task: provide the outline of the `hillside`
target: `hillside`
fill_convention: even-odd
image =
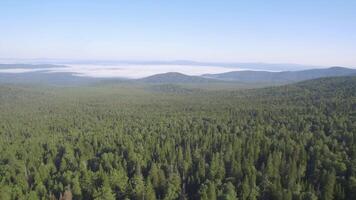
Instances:
[[[145,78],[139,79],[136,81],[147,83],[162,83],[166,84],[179,83],[199,83],[216,82],[220,82],[222,81],[208,79],[203,77],[197,76],[191,76],[176,72],[167,72],[169,73],[165,73],[153,75]]]
[[[332,68],[320,69],[314,69],[298,71],[285,71],[279,72],[257,71],[236,71],[218,74],[206,74],[202,76],[204,77],[211,78],[220,80],[231,81],[237,81],[247,83],[283,83],[281,84],[297,82],[307,80],[324,77],[343,76],[352,76],[356,75],[356,70],[347,68],[339,67],[330,67]]]
[[[139,79],[132,79],[124,78],[125,76],[107,78],[101,77],[90,77],[80,74],[81,70],[71,68],[71,67],[59,65],[47,65],[43,64],[39,65],[23,64],[0,64],[0,83],[29,84],[37,84],[65,86],[86,85],[100,83],[121,83],[125,82],[135,84],[192,84],[200,87],[215,88],[219,88],[223,85],[233,88],[253,88],[286,84],[323,77],[342,76],[351,76],[356,75],[356,70],[339,67],[335,67],[324,69],[314,69],[299,71],[285,71],[279,72],[257,71],[235,71],[218,74],[205,74],[201,76],[193,76],[175,72],[162,73]],[[100,74],[100,66],[96,69]],[[56,68],[62,69],[56,72]],[[95,74],[95,71],[90,72]],[[66,72],[59,72],[62,70]],[[91,70],[95,69],[94,66]]]
[[[0,182],[0,199],[56,199],[68,193],[75,199],[140,199],[204,199],[208,194],[223,199],[231,190],[240,199],[251,199],[265,200],[322,199],[326,196],[332,196],[338,199],[355,199],[356,180],[355,105],[356,77],[336,77],[311,80],[289,85],[268,88],[230,91],[188,90],[181,86],[163,84],[153,85],[154,92],[132,85],[102,85],[79,87],[65,87],[6,85],[0,85]]]

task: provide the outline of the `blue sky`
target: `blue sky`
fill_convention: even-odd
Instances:
[[[77,1],[17,0],[0,0],[0,58],[42,58],[139,60],[172,60],[181,59],[201,61],[242,62],[294,63],[332,66],[330,65],[356,66],[356,0],[309,0],[237,1],[207,1],[112,1],[108,0],[98,1]]]

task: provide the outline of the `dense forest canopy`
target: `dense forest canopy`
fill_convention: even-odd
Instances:
[[[268,200],[309,200],[356,199],[356,77],[339,77],[311,80],[291,85],[258,89],[240,90],[209,90],[188,88],[174,85],[132,86],[125,84],[110,84],[76,87],[60,87],[0,85],[0,199],[119,199],[153,200],[158,199],[172,200],[176,199],[229,200]]]

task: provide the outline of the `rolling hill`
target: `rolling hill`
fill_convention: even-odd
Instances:
[[[218,80],[231,81],[235,81],[247,83],[277,83],[281,84],[297,82],[307,80],[318,78],[326,77],[343,76],[352,76],[356,75],[356,70],[354,69],[339,67],[330,67],[332,68],[320,69],[314,69],[298,71],[284,71],[280,72],[258,71],[236,71],[224,73],[216,74],[205,74],[201,76],[204,77]]]
[[[152,83],[161,84],[161,83],[165,84],[170,83],[200,83],[217,82],[221,82],[221,80],[216,80],[203,77],[199,76],[191,76],[176,72],[167,72],[169,73],[165,73],[153,75],[145,78],[139,79],[137,79],[137,81],[147,83]]]
[[[148,84],[190,84],[202,86],[208,84],[210,88],[213,85],[228,85],[235,88],[238,87],[248,88],[266,86],[288,84],[318,78],[340,76],[352,76],[356,75],[356,69],[337,67],[304,70],[298,71],[283,71],[279,72],[261,71],[234,71],[217,74],[204,74],[200,76],[196,76],[188,75],[177,72],[170,72],[154,75],[139,79],[111,78],[97,78],[82,76],[78,76],[77,72],[58,72],[51,70],[51,68],[62,67],[62,68],[67,66],[43,64],[39,65],[23,64],[0,64],[0,83],[31,84],[70,85],[76,85],[91,84],[100,82],[120,83],[125,82],[129,83]],[[20,73],[11,73],[12,69],[18,69]]]

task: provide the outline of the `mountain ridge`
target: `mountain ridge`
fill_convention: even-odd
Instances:
[[[148,83],[188,83],[186,82],[193,83],[199,83],[216,82],[222,81],[218,80],[211,80],[207,78],[201,76],[197,76],[187,75],[182,73],[176,72],[166,72],[168,73],[163,73],[157,74],[150,76],[138,79],[136,79],[136,81]]]
[[[312,69],[296,71],[283,71],[279,72],[261,71],[244,70],[242,71],[233,71],[224,73],[214,74],[203,74],[202,77],[228,81],[237,81],[247,83],[290,83],[319,78],[325,77],[342,76],[352,76],[356,75],[356,69],[347,68],[343,67],[335,66],[328,68]]]
[[[265,86],[276,85],[280,85],[298,82],[313,79],[325,77],[344,76],[356,76],[356,69],[335,66],[328,68],[320,68],[296,71],[278,71],[280,72],[247,70],[237,71],[232,71],[223,73],[195,75],[189,75],[178,72],[169,72],[156,74],[142,78],[134,79],[127,79],[119,77],[111,78],[102,78],[85,76],[81,76],[74,72],[51,72],[50,68],[61,66],[62,65],[50,65],[52,64],[40,65],[14,64],[0,64],[0,70],[5,70],[0,73],[0,83],[37,83],[61,85],[72,85],[113,81],[137,83],[166,84],[179,84],[183,83],[192,84],[202,84],[207,83],[212,84],[219,83],[240,85],[238,84],[251,85],[256,84]],[[14,66],[23,69],[34,69],[37,71],[26,71],[19,73],[7,73],[6,70]]]

